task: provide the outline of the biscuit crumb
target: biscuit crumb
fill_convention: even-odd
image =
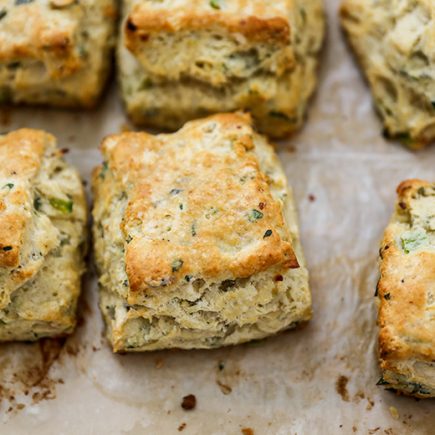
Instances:
[[[186,424],[184,421],[183,424],[182,422],[178,428],[179,433],[180,432],[184,430],[186,428]]]
[[[253,429],[249,428],[242,428],[241,431],[242,434],[245,435],[254,435],[254,433]]]
[[[229,386],[223,383],[218,380],[216,382],[220,389],[224,395],[228,395],[232,392],[232,388]]]
[[[161,369],[164,365],[164,360],[160,358],[159,358],[155,360],[155,368],[157,369]]]
[[[308,198],[310,202],[315,202],[316,200],[316,199],[315,195],[311,194],[310,195],[309,193]]]
[[[348,402],[349,400],[349,394],[347,390],[347,385],[349,381],[348,377],[342,375],[337,379],[336,384],[336,389],[337,393],[341,396],[342,400]]]
[[[181,407],[185,410],[189,411],[195,409],[197,401],[195,395],[191,394],[188,395],[183,397],[182,404],[181,402]]]
[[[398,420],[400,416],[398,410],[394,406],[390,406],[389,409],[391,416],[396,420]]]

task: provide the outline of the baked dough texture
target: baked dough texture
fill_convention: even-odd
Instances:
[[[77,172],[63,161],[61,151],[56,148],[56,141],[54,137],[40,130],[21,129],[0,137],[0,341],[23,340],[35,340],[41,337],[65,335],[73,331],[76,321],[76,306],[80,291],[80,277],[84,270],[83,260],[85,241],[86,210],[85,199],[80,178]]]
[[[422,398],[435,397],[435,184],[419,180],[407,180],[398,187],[398,199],[395,213],[385,232],[380,251],[381,262],[380,267],[381,275],[377,292],[379,300],[379,325],[380,329],[379,344],[380,363],[383,375],[380,383],[409,395]]]
[[[114,42],[116,12],[114,0],[0,0],[0,104],[34,104],[51,105],[59,107],[92,107],[97,103],[107,78],[111,62],[111,52]]]
[[[344,0],[341,10],[341,18],[343,27],[366,75],[372,89],[375,105],[384,122],[385,134],[389,137],[396,137],[412,148],[420,148],[435,141],[435,2],[431,0]]]
[[[153,350],[167,348],[211,348],[259,339],[309,320],[311,316],[311,299],[306,268],[299,239],[296,215],[285,175],[272,148],[263,137],[255,133],[246,114],[223,114],[188,123],[175,134],[153,136],[146,133],[125,133],[108,137],[102,145],[105,163],[94,171],[93,184],[95,203],[93,212],[95,253],[100,279],[100,304],[107,326],[107,335],[115,352]]]
[[[250,110],[260,131],[274,137],[286,136],[302,125],[308,101],[316,86],[316,70],[324,33],[324,16],[322,0],[276,0],[272,2],[263,0],[166,0],[158,1],[125,0],[118,50],[118,65],[123,97],[129,115],[135,123],[173,130],[180,128],[185,122],[213,113],[230,112],[240,109]]]

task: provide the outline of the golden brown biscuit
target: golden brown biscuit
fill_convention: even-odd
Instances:
[[[43,104],[61,107],[91,107],[96,103],[104,86],[111,62],[111,50],[114,40],[114,25],[116,13],[114,0],[32,0],[0,0],[0,104],[9,103]]]
[[[173,347],[184,348],[209,348],[238,343],[261,338],[309,319],[311,315],[311,300],[306,269],[299,240],[295,211],[284,173],[272,148],[263,137],[254,132],[247,116],[239,114],[224,114],[189,123],[175,134],[153,136],[146,133],[124,133],[107,138],[102,146],[105,163],[95,171],[93,179],[95,202],[93,213],[95,251],[101,286],[100,303],[107,325],[107,333],[115,351],[139,351]]]
[[[380,269],[381,275],[377,291],[380,303],[379,318],[380,335],[379,340],[380,362],[383,375],[380,383],[410,395],[423,398],[435,396],[435,184],[419,180],[407,180],[398,187],[398,199],[395,213],[385,232],[380,251],[381,261]]]
[[[253,0],[249,2],[238,0],[165,0],[158,2],[145,2],[138,0],[126,0],[118,50],[118,64],[123,96],[128,112],[134,122],[174,130],[190,120],[209,114],[245,109],[251,111],[260,130],[274,137],[284,137],[302,125],[308,101],[316,85],[317,56],[323,40],[324,24],[322,2],[318,0],[275,1]]]
[[[80,278],[84,268],[83,260],[85,239],[86,209],[85,200],[80,178],[76,171],[64,162],[53,136],[38,130],[22,129],[0,137],[0,341],[21,340],[33,340],[41,337],[62,335],[72,332],[76,321],[75,311],[80,290]]]
[[[372,89],[375,106],[383,119],[386,136],[395,136],[411,148],[420,148],[435,141],[435,4],[433,0],[343,0],[341,15],[342,25],[359,60]]]

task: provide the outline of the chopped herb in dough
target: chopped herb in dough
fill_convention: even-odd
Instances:
[[[174,260],[172,264],[172,272],[176,272],[180,270],[183,265],[183,260],[179,259],[175,260]]]
[[[421,231],[406,231],[401,237],[401,242],[402,248],[407,255],[412,251],[413,251],[419,248],[427,242],[427,236],[425,232]]]
[[[255,209],[253,209],[249,214],[249,220],[250,222],[254,222],[258,221],[258,220],[263,218],[263,213]]]
[[[70,200],[65,200],[58,198],[50,198],[49,202],[52,207],[61,212],[64,214],[72,213],[73,209],[73,202]]]
[[[267,238],[271,236],[273,232],[271,231],[273,230],[268,229],[265,233],[263,237],[263,238]]]
[[[219,10],[221,9],[220,0],[210,0],[210,6],[214,9]]]

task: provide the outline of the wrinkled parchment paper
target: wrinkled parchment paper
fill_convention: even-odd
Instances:
[[[381,125],[372,110],[369,92],[341,35],[336,15],[338,0],[328,0],[329,31],[321,68],[320,88],[313,102],[305,129],[288,143],[278,145],[279,153],[296,196],[300,215],[303,242],[310,269],[315,315],[308,326],[258,343],[212,351],[172,351],[133,355],[113,355],[102,335],[102,324],[96,303],[96,284],[91,270],[87,277],[80,325],[75,334],[64,343],[48,341],[36,344],[13,344],[0,346],[0,434],[169,434],[181,432],[187,434],[435,434],[435,400],[421,401],[394,395],[375,386],[379,376],[376,360],[376,312],[373,295],[377,278],[378,243],[393,208],[397,183],[409,177],[435,179],[435,148],[414,154],[395,143],[388,143],[380,135]],[[5,131],[24,126],[47,129],[59,138],[61,146],[70,148],[67,159],[79,167],[84,179],[89,180],[91,170],[100,159],[98,146],[103,136],[120,131],[127,124],[114,87],[99,109],[89,113],[73,113],[36,109],[15,109],[10,113],[3,113],[0,128]],[[197,407],[187,412],[180,406],[183,396],[196,395]]]

